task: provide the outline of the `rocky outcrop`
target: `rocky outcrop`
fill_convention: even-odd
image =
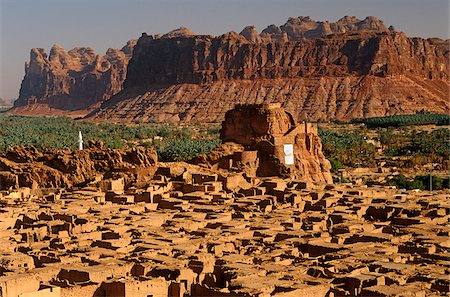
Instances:
[[[247,26],[238,34],[244,37],[249,41],[253,43],[257,43],[262,41],[260,40],[262,40],[257,31],[255,27],[256,26]]]
[[[195,36],[196,34],[192,31],[189,29],[185,27],[180,27],[180,28],[173,30],[161,36],[162,39],[173,38],[186,37],[191,36]]]
[[[287,112],[278,104],[240,105],[226,113],[225,118],[222,124],[221,137],[223,144],[208,154],[202,155],[193,161],[197,164],[205,164],[212,169],[244,172],[247,178],[276,176],[281,177],[299,179],[306,181],[332,183],[332,179],[330,171],[331,167],[330,163],[323,154],[321,142],[317,132],[317,127],[308,122],[296,125],[292,115]]]
[[[32,147],[14,147],[0,154],[0,189],[23,187],[38,188],[38,187],[53,188],[59,187],[68,188],[79,185],[85,185],[90,182],[107,178],[119,178],[123,177],[128,185],[137,181],[143,181],[150,180],[157,169],[157,155],[153,149],[138,147],[124,151],[103,148],[102,143],[91,143],[90,148],[80,151],[47,149],[39,151]]]
[[[405,34],[392,31],[369,31],[331,35],[314,39],[304,39],[297,41],[266,40],[258,41],[253,28],[246,28],[241,36],[233,32],[218,37],[204,36],[158,39],[144,35],[138,41],[133,58],[129,66],[124,90],[102,106],[92,118],[100,120],[129,121],[154,121],[171,120],[178,121],[217,122],[222,120],[226,111],[233,108],[235,104],[279,102],[299,121],[307,117],[313,119],[340,119],[410,113],[423,109],[440,113],[449,113],[449,85],[448,80],[449,58],[449,44],[443,40],[433,39],[407,38]],[[372,28],[372,22],[352,23],[355,27]],[[343,31],[352,29],[338,21],[334,27]],[[273,27],[275,34],[288,34]]]
[[[48,56],[42,48],[33,48],[30,53],[30,61],[25,64],[25,76],[22,82],[19,98],[14,103],[15,108],[36,104],[45,104],[51,107],[65,110],[82,109],[107,99],[122,90],[122,86],[125,79],[128,62],[132,55],[133,48],[137,41],[131,39],[121,50],[109,48],[104,56],[98,55],[89,47],[74,48],[68,52],[58,45],[53,45]]]
[[[275,25],[271,25],[262,31],[261,36],[264,39],[281,40],[298,41],[304,39],[313,39],[332,34],[349,33],[359,33],[365,31],[383,32],[388,31],[382,20],[372,16],[368,17],[363,20],[360,20],[355,17],[346,16],[334,23],[331,23],[327,21],[321,22],[312,20],[309,16],[300,16],[295,18],[289,18],[285,24],[279,27]]]
[[[281,102],[284,108],[292,114],[297,122],[308,117],[313,120],[322,119],[345,119],[400,114],[411,114],[422,109],[443,113],[449,110],[447,98],[448,90],[448,83],[440,80],[432,81],[407,76],[385,78],[372,76],[368,77],[349,76],[351,77],[302,78],[287,80],[222,81],[209,84],[178,84],[161,87],[156,86],[141,92],[132,89],[126,90],[115,96],[109,104],[104,104],[100,110],[91,115],[90,119],[101,121],[146,122],[161,122],[165,121],[182,122],[198,122],[209,123],[222,121],[226,112],[231,109],[237,104]]]

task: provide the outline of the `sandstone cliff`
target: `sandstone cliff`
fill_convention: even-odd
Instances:
[[[99,111],[91,116],[96,120],[139,121],[160,121],[165,120],[211,122],[221,121],[226,111],[232,109],[235,104],[279,102],[298,120],[308,117],[314,119],[345,119],[392,114],[411,113],[422,109],[443,113],[449,112],[449,85],[448,80],[449,58],[449,43],[439,39],[408,38],[405,34],[389,30],[367,30],[356,33],[336,34],[318,38],[282,41],[271,38],[267,40],[255,34],[253,28],[247,28],[242,36],[231,32],[218,37],[204,36],[188,36],[162,39],[144,35],[138,41],[128,71],[124,90],[102,106]],[[361,27],[370,27],[366,21]],[[339,30],[340,26],[334,24],[335,30]]]
[[[436,38],[428,39],[410,38],[390,27],[386,28],[382,21],[374,17],[368,17],[362,20],[352,17],[345,17],[335,22],[318,22],[306,17],[290,18],[283,26],[270,25],[260,33],[252,26],[247,27],[239,34],[232,32],[219,36],[197,35],[183,26],[164,35],[151,36],[144,33],[135,46],[132,41],[121,50],[109,50],[105,56],[98,56],[90,48],[78,48],[67,52],[55,45],[48,57],[42,49],[33,49],[19,97],[11,113],[25,113],[58,115],[70,110],[83,109],[103,101],[102,107],[89,115],[92,120],[131,121],[179,121],[218,122],[223,120],[224,114],[237,104],[278,102],[298,120],[308,117],[312,119],[345,119],[417,112],[422,109],[440,113],[449,113],[449,42]],[[53,108],[39,111],[40,105]]]
[[[122,89],[122,84],[125,79],[128,62],[132,55],[133,47],[137,41],[131,40],[121,50],[109,48],[104,56],[98,55],[90,48],[77,48],[67,51],[55,44],[51,49],[49,55],[41,48],[32,49],[30,55],[30,61],[25,64],[25,76],[22,82],[19,98],[14,103],[15,108],[36,104],[44,104],[51,108],[57,108],[66,110],[81,109],[88,107],[103,100],[107,100]]]
[[[357,33],[365,31],[372,31],[379,32],[388,30],[382,21],[375,17],[371,16],[361,20],[355,17],[346,16],[333,23],[327,21],[321,22],[312,20],[309,16],[300,16],[295,18],[289,18],[285,24],[279,27],[275,25],[271,25],[264,29],[260,35],[262,39],[283,40],[296,41],[304,39],[313,39],[336,33]],[[244,34],[246,29],[240,34],[246,37]]]
[[[409,75],[432,79],[447,79],[449,47],[445,42],[439,43],[428,40],[407,38],[403,33],[366,33],[337,35],[311,40],[305,39],[300,41],[283,43],[272,41],[256,44],[233,32],[218,37],[204,36],[186,36],[178,38],[155,39],[151,36],[143,35],[137,43],[133,59],[129,65],[125,88],[169,84],[206,84],[218,81],[239,80],[284,79],[330,77],[363,76],[370,75],[380,77],[400,75]]]

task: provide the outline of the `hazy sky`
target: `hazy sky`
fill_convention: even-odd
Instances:
[[[217,35],[233,30],[239,33],[242,28],[248,25],[255,25],[259,31],[271,24],[281,25],[291,16],[309,15],[313,19],[321,21],[325,20],[334,21],[346,15],[354,15],[361,19],[369,15],[374,15],[384,20],[387,26],[394,25],[398,31],[402,31],[411,36],[449,38],[449,0],[146,0],[0,0],[0,70],[0,98],[16,98],[19,92],[20,84],[24,74],[24,62],[29,59],[29,50],[34,47],[46,48],[47,54],[53,43],[58,43],[67,50],[77,46],[90,46],[98,53],[104,54],[108,47],[121,48],[127,40],[139,37],[143,31],[150,34],[165,33],[182,25],[198,33]]]

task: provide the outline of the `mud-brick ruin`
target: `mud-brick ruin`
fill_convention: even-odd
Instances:
[[[244,151],[234,155],[233,162],[240,162],[244,164],[255,164],[256,176],[265,177],[274,176],[296,178],[302,178],[309,181],[332,183],[330,171],[331,165],[322,152],[322,146],[317,131],[317,127],[308,122],[296,125],[291,114],[282,109],[280,103],[256,105],[237,105],[235,109],[231,110],[226,113],[221,132],[221,138],[223,142],[232,142],[240,144],[244,147]]]
[[[320,141],[314,127],[308,124],[295,125],[291,116],[276,105],[239,106],[227,113],[222,130],[223,144],[207,155],[201,156],[192,162],[161,163],[152,149],[137,148],[126,151],[104,149],[98,143],[80,152],[49,150],[40,152],[31,148],[16,148],[0,155],[0,283],[0,297],[264,297],[403,296],[442,296],[448,293],[449,204],[448,191],[418,192],[378,186],[371,187],[348,184],[330,184],[329,162],[322,156]]]

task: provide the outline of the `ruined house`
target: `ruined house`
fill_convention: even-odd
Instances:
[[[310,123],[303,123],[296,125],[292,115],[284,110],[279,102],[268,104],[238,105],[232,110],[228,111],[222,124],[221,135],[222,142],[233,142],[244,146],[244,151],[233,154],[230,166],[250,167],[255,169],[254,174],[259,177],[278,176],[304,179],[310,181],[332,183],[332,179],[330,171],[331,165],[322,152],[322,145],[317,130],[317,126]]]

